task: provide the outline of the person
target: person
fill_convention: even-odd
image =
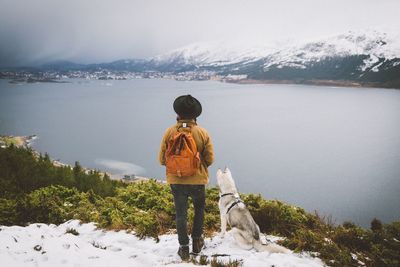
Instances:
[[[173,195],[176,214],[176,224],[178,236],[179,246],[178,254],[182,260],[189,260],[189,239],[187,231],[187,221],[188,197],[192,198],[194,209],[194,218],[191,236],[192,240],[192,252],[196,254],[200,252],[204,245],[203,232],[203,227],[205,203],[205,186],[208,182],[209,177],[207,168],[213,163],[214,157],[213,146],[208,132],[197,124],[197,117],[202,113],[202,107],[199,101],[190,95],[182,95],[175,99],[173,106],[174,110],[177,114],[177,123],[166,130],[162,139],[159,154],[159,160],[161,165],[166,165],[166,153],[169,140],[179,131],[183,131],[190,132],[193,138],[200,156],[200,164],[194,175],[190,176],[179,176],[167,172],[166,180],[170,187]]]

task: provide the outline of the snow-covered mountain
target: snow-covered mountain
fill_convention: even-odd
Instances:
[[[354,55],[371,55],[371,62],[365,62],[367,67],[372,65],[376,58],[384,58],[389,59],[400,58],[400,33],[396,36],[392,36],[382,32],[368,30],[359,32],[350,31],[347,33],[306,42],[297,42],[293,40],[288,44],[283,47],[279,47],[275,44],[254,47],[247,45],[238,45],[227,42],[197,43],[189,45],[155,57],[151,59],[154,63],[163,64],[170,62],[178,62],[184,65],[196,65],[197,67],[229,65],[240,63],[246,63],[263,59],[267,61],[265,67],[276,64],[282,66],[305,68],[304,64],[314,61],[319,61],[331,57],[342,57]]]
[[[400,34],[396,33],[392,34],[370,30],[365,31],[352,31],[338,35],[305,42],[292,41],[283,46],[268,45],[256,47],[240,46],[226,42],[216,43],[199,43],[190,45],[150,59],[151,67],[158,70],[178,72],[188,70],[212,70],[220,74],[246,74],[249,78],[258,79],[288,80],[311,79],[349,80],[371,82],[389,82],[398,81],[400,72]]]
[[[368,60],[364,60],[361,69],[365,70],[374,66],[379,60],[379,58],[384,58],[389,61],[396,58],[400,58],[400,35],[396,38],[389,36],[385,33],[374,31],[366,31],[364,32],[350,32],[340,35],[292,46],[286,47],[279,51],[268,56],[264,68],[276,65],[279,67],[288,66],[286,67],[306,68],[309,63],[316,62],[329,58],[340,57],[344,58],[349,56],[362,55],[369,56]]]
[[[307,41],[291,40],[277,44],[271,43],[256,46],[234,43],[226,41],[221,42],[201,43],[192,44],[149,59],[138,59],[120,60],[109,63],[82,65],[70,63],[64,65],[60,63],[44,65],[43,69],[47,70],[52,67],[57,70],[74,70],[81,69],[87,71],[100,70],[145,72],[153,71],[179,73],[190,71],[209,71],[219,75],[227,75],[231,74],[246,77],[251,80],[266,80],[300,83],[328,81],[363,84],[376,86],[400,88],[400,32],[387,32],[372,30],[350,31],[346,33]]]
[[[246,63],[254,61],[264,57],[269,54],[277,50],[272,46],[257,46],[255,47],[247,45],[227,42],[226,40],[221,42],[201,43],[193,44],[177,49],[165,54],[157,56],[151,59],[151,61],[158,65],[167,64],[170,62],[175,62],[184,65],[193,65],[197,67],[215,67],[240,63]]]

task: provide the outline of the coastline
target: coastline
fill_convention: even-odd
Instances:
[[[250,79],[239,79],[238,80],[232,79],[226,79],[220,80],[223,82],[239,84],[289,84],[302,85],[325,86],[343,87],[360,88],[364,87],[367,88],[374,88],[395,89],[400,90],[400,88],[389,85],[387,85],[380,83],[373,83],[359,82],[344,80],[317,80],[313,79],[309,80],[282,80],[268,79],[264,80]]]
[[[34,140],[38,138],[37,135],[22,136],[6,135],[0,135],[0,147],[3,148],[12,144],[18,147],[26,147],[26,148],[30,147],[30,146]]]
[[[263,79],[243,78],[216,75],[215,77],[200,78],[196,77],[191,77],[187,78],[163,76],[150,78],[139,78],[142,79],[154,79],[158,78],[170,80],[183,81],[215,81],[238,84],[276,84],[301,85],[324,86],[342,87],[359,88],[371,88],[394,89],[400,90],[400,81],[384,82],[362,82],[351,80],[314,79]],[[12,84],[29,83],[72,83],[67,79],[75,79],[73,78],[64,79],[52,78],[23,78],[1,77],[0,75],[0,79],[8,80],[8,82]],[[129,78],[124,77],[123,79],[113,77],[115,78],[105,79],[97,78],[89,80],[128,80]],[[247,76],[245,75],[235,75],[238,76]],[[132,79],[138,79],[137,77]]]
[[[32,151],[35,157],[38,158],[41,156],[41,153],[32,148],[31,146],[34,140],[35,140],[39,137],[36,135],[23,136],[5,135],[0,135],[0,148],[5,148],[9,146],[13,145],[20,148],[28,148],[32,149]],[[93,171],[98,171],[103,177],[106,173],[112,180],[117,180],[122,181],[126,183],[130,183],[135,182],[146,180],[150,180],[151,178],[134,175],[113,174],[108,172],[87,168],[82,166],[82,168],[87,174]],[[54,166],[59,167],[68,167],[74,169],[72,165],[64,163],[59,160],[51,159],[50,160]],[[156,181],[164,182],[160,180]]]
[[[35,140],[39,137],[36,135],[23,136],[5,135],[0,135],[0,148],[5,148],[11,145],[13,145],[20,148],[28,148],[32,149],[32,151],[35,157],[38,158],[41,156],[41,153],[33,149],[31,146],[34,140]],[[57,160],[50,159],[54,166],[59,167],[68,167],[73,168],[73,166],[61,162]]]

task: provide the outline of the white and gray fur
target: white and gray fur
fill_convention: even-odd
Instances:
[[[221,236],[224,237],[226,230],[227,224],[231,225],[232,230],[231,232],[238,245],[244,249],[250,249],[254,248],[258,251],[266,251],[272,253],[291,253],[291,251],[279,245],[271,243],[267,245],[262,244],[260,237],[260,232],[259,227],[254,220],[243,202],[240,202],[236,204],[227,212],[233,203],[240,198],[230,171],[227,167],[224,171],[218,170],[217,173],[217,180],[220,191],[220,196],[227,194],[219,199],[219,205],[221,220]],[[234,194],[232,196],[228,193]]]

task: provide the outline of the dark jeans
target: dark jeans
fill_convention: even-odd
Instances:
[[[203,232],[204,213],[205,205],[205,185],[195,185],[175,184],[171,184],[171,190],[174,198],[174,202],[176,211],[176,222],[178,235],[179,245],[189,245],[189,240],[187,230],[187,221],[188,199],[189,195],[191,197],[193,202],[194,208],[194,219],[191,237],[194,238],[201,237]]]

